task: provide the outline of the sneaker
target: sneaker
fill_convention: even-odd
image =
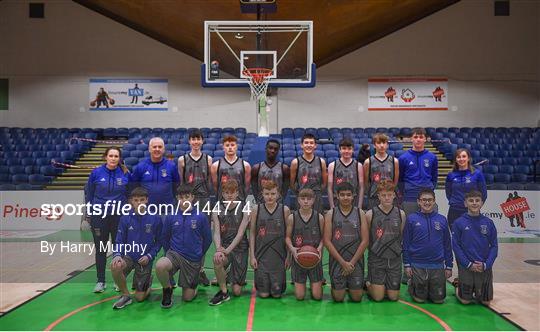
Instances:
[[[117,284],[115,282],[114,287],[114,291],[119,292],[120,290]]]
[[[210,284],[210,282],[206,275],[205,271],[203,270],[201,270],[199,275],[199,279],[200,283],[204,286],[209,286]]]
[[[106,288],[106,284],[103,282],[97,282],[95,287],[93,291],[95,293],[102,293],[104,292]]]
[[[113,309],[121,309],[128,305],[132,303],[132,301],[131,297],[126,295],[122,295],[113,305]]]
[[[171,288],[163,288],[163,295],[161,305],[162,308],[171,308],[173,304],[172,296],[173,294],[173,289]]]
[[[220,289],[213,298],[209,301],[209,305],[214,306],[216,306],[222,304],[222,303],[230,300],[229,292],[223,293]]]

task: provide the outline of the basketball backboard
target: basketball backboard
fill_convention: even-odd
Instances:
[[[269,87],[315,87],[315,65],[313,61],[313,21],[205,21],[205,47],[204,62],[201,67],[201,82],[204,87],[249,87],[245,69],[258,68],[263,68],[272,70],[269,83]]]

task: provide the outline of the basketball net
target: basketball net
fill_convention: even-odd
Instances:
[[[258,100],[262,96],[266,97],[268,85],[273,71],[272,69],[264,68],[246,68],[242,72],[247,78],[250,88],[251,94],[251,100]]]

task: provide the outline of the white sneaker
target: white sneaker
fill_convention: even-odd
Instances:
[[[95,287],[93,291],[95,293],[102,293],[104,292],[106,288],[106,284],[103,282],[97,282]]]

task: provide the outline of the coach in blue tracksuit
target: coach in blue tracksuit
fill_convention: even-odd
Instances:
[[[488,306],[493,297],[493,279],[492,268],[498,254],[497,230],[492,220],[485,216],[481,215],[480,211],[483,204],[482,195],[479,191],[473,190],[465,195],[465,204],[468,211],[456,220],[452,226],[453,244],[454,251],[458,265],[458,277],[459,281],[456,296],[461,303],[467,304],[474,300],[479,301]]]
[[[135,166],[131,175],[130,180],[132,188],[141,186],[148,190],[149,196],[149,204],[175,204],[175,199],[174,195],[176,187],[180,182],[178,170],[175,163],[164,158],[165,148],[163,138],[155,137],[150,140],[149,145],[150,157],[143,160]]]
[[[487,198],[487,190],[485,178],[480,170],[476,169],[471,166],[471,155],[468,149],[457,149],[454,156],[454,162],[453,171],[447,174],[445,185],[446,196],[449,202],[449,209],[447,217],[450,228],[455,220],[468,211],[464,204],[465,198],[465,194],[473,190],[481,191],[482,197],[482,201],[485,202]]]
[[[146,206],[148,199],[148,193],[146,189],[139,187],[133,190],[129,196],[129,202],[132,208],[129,214],[121,217],[116,239],[113,249],[113,259],[111,263],[111,269],[115,282],[122,294],[114,304],[112,309],[121,309],[132,303],[132,300],[126,284],[126,276],[133,270],[135,270],[133,279],[136,291],[135,296],[136,300],[140,302],[147,298],[150,293],[152,281],[152,265],[153,261],[161,247],[160,241],[162,222],[159,216],[146,214]]]
[[[408,216],[403,232],[403,260],[405,272],[410,279],[409,284],[409,293],[416,302],[424,302],[428,299],[435,303],[443,303],[446,296],[446,279],[451,277],[453,261],[450,232],[445,217],[435,211],[435,193],[430,189],[425,189],[420,192],[417,200],[420,207],[419,211]]]
[[[100,293],[106,290],[105,278],[106,256],[107,252],[105,249],[110,237],[113,242],[116,238],[116,234],[120,217],[120,215],[116,215],[112,204],[115,200],[117,205],[126,203],[126,199],[129,177],[126,169],[121,166],[121,152],[119,148],[115,147],[110,147],[105,150],[104,156],[106,163],[94,169],[89,176],[86,188],[86,202],[92,205],[90,212],[90,223],[95,246],[95,256],[97,275],[97,282],[93,292]]]
[[[438,161],[436,156],[432,153],[425,149],[426,135],[425,129],[421,128],[413,128],[411,137],[412,143],[412,149],[403,154],[398,158],[399,166],[399,187],[403,198],[402,207],[405,212],[408,215],[418,210],[417,199],[419,193],[423,188],[435,189],[438,181]]]
[[[180,271],[180,275],[178,283],[183,288],[182,297],[184,301],[190,301],[197,295],[196,291],[199,279],[199,274],[202,264],[201,260],[208,249],[212,241],[212,236],[209,223],[206,215],[193,208],[192,204],[195,198],[192,187],[188,185],[184,184],[178,187],[177,192],[178,205],[181,209],[175,214],[167,216],[163,223],[161,242],[166,255],[158,260],[156,264],[156,274],[163,288],[163,296],[161,306],[164,308],[169,308],[173,305],[172,298],[173,290],[170,281],[170,275]]]

